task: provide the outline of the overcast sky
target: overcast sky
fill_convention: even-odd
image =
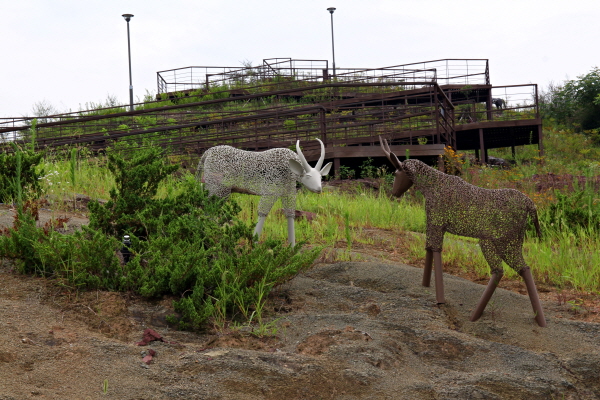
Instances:
[[[445,58],[485,58],[490,60],[490,76],[493,85],[537,83],[545,89],[550,81],[557,83],[585,74],[600,63],[600,0],[503,0],[252,0],[174,0],[170,1],[140,0],[0,0],[0,80],[0,117],[17,117],[31,115],[34,103],[45,102],[60,111],[75,111],[89,102],[103,102],[112,95],[128,104],[129,88],[126,23],[121,15],[128,12],[136,16],[130,21],[134,96],[141,99],[146,92],[156,93],[156,71],[191,66],[239,66],[247,60],[259,65],[264,58],[287,57],[298,59],[331,59],[331,30],[328,6],[336,7],[334,18],[336,67],[380,67]]]

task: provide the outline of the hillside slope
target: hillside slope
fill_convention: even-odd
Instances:
[[[76,297],[41,279],[15,275],[5,267],[0,274],[0,400],[35,398],[146,399],[190,398],[203,399],[549,399],[600,399],[600,324],[572,321],[558,316],[568,313],[566,307],[544,302],[549,327],[540,329],[534,322],[528,297],[499,288],[480,321],[471,324],[467,318],[485,287],[457,277],[445,275],[447,305],[436,307],[434,289],[420,286],[422,270],[408,265],[376,262],[343,262],[318,265],[276,291],[269,304],[274,308],[280,329],[276,338],[254,339],[233,332],[209,335],[169,330],[164,318],[170,311],[170,299],[148,302],[122,294],[103,292],[83,293]],[[137,346],[146,327],[159,332],[165,341],[152,341],[148,347]],[[157,352],[148,366],[141,359],[149,347]]]

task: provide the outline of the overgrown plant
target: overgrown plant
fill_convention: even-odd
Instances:
[[[6,203],[17,200],[20,195],[25,196],[20,200],[34,199],[39,197],[41,193],[41,188],[39,180],[43,174],[43,170],[39,170],[37,167],[43,157],[43,153],[36,153],[30,150],[23,151],[13,143],[13,152],[8,152],[0,153],[0,202]]]
[[[354,178],[355,172],[353,169],[347,166],[343,165],[341,165],[339,169],[339,179],[350,179]]]
[[[443,159],[446,173],[452,175],[461,175],[463,165],[465,164],[465,160],[463,158],[464,154],[458,153],[450,146],[446,146],[444,149]]]
[[[556,202],[551,204],[540,213],[540,219],[547,230],[574,232],[579,228],[583,228],[593,234],[600,233],[600,203],[596,198],[597,194],[591,189],[575,191],[571,193],[564,193],[555,190]]]
[[[364,178],[376,178],[377,176],[377,168],[373,163],[373,159],[369,157],[367,160],[363,161],[363,162],[360,167],[361,173],[361,177]]]

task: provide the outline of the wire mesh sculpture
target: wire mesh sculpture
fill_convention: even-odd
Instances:
[[[506,108],[506,103],[504,99],[500,98],[492,98],[492,104],[494,104],[498,110],[502,110]]]
[[[246,151],[225,145],[216,146],[209,149],[203,154],[197,168],[196,178],[199,179],[204,174],[203,180],[209,193],[226,199],[233,192],[251,194],[260,196],[258,208],[258,221],[253,234],[260,236],[266,217],[277,199],[281,198],[282,208],[287,219],[288,233],[288,242],[294,247],[295,237],[294,223],[296,203],[296,181],[300,182],[309,190],[316,193],[322,193],[321,178],[329,173],[331,162],[322,168],[325,155],[325,149],[321,140],[317,139],[321,146],[321,155],[314,168],[309,165],[300,148],[300,141],[296,142],[296,153],[286,148],[277,148],[259,152]]]
[[[479,319],[503,275],[502,261],[504,261],[524,279],[538,325],[542,327],[547,326],[531,272],[523,257],[522,248],[528,217],[532,219],[538,235],[541,235],[537,213],[533,200],[515,189],[485,189],[470,184],[457,176],[449,175],[435,169],[416,159],[409,159],[402,162],[391,151],[388,143],[380,138],[381,146],[386,156],[396,169],[392,192],[398,198],[412,186],[421,192],[425,198],[426,218],[426,253],[423,286],[430,286],[432,263],[435,268],[436,299],[438,304],[445,303],[444,293],[441,251],[445,232],[468,237],[478,238],[482,252],[491,269],[491,278],[480,300],[471,315],[470,320],[475,321]]]

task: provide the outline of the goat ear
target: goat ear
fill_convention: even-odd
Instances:
[[[331,168],[332,164],[330,161],[329,163],[325,165],[326,166],[322,168],[320,172],[321,176],[324,176],[328,174]]]
[[[290,168],[292,171],[294,173],[301,176],[305,174],[304,166],[295,160],[291,159],[288,159]]]

